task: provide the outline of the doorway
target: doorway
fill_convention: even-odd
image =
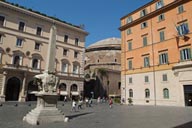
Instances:
[[[6,91],[6,95],[5,100],[8,101],[18,101],[20,89],[20,80],[18,78],[14,77],[13,77],[9,79],[7,83]]]
[[[192,106],[192,85],[184,85],[184,94],[185,102],[185,106]]]

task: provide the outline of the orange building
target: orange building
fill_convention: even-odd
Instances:
[[[192,106],[192,58],[191,54],[192,42],[192,32],[191,34],[192,26],[192,1],[188,0],[152,0],[152,1],[132,12],[125,16],[121,18],[121,26],[119,29],[121,32],[121,37],[122,43],[121,47],[122,51],[121,56],[121,65],[122,69],[121,74],[121,83],[122,91],[121,97],[125,99],[126,103],[128,103],[128,98],[132,98],[133,104],[146,105],[157,105],[180,106]]]

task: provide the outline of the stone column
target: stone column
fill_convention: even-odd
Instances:
[[[22,91],[21,89],[20,97],[19,101],[21,102],[25,102],[26,100],[26,96],[25,92],[26,86],[26,77],[27,75],[25,71],[24,76],[22,86]]]
[[[2,86],[1,91],[0,100],[1,102],[5,102],[5,92],[6,82],[6,78],[7,72],[5,71],[4,70],[3,75]]]

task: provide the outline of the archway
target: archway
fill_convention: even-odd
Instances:
[[[36,98],[35,94],[31,93],[34,91],[38,91],[38,86],[33,84],[33,81],[30,81],[28,85],[27,96],[27,101],[36,101],[37,100],[37,96]]]
[[[20,80],[18,78],[14,77],[13,77],[9,79],[7,83],[6,92],[6,96],[5,100],[8,101],[18,101],[20,89]]]
[[[78,100],[79,96],[78,90],[78,86],[76,84],[72,84],[74,85],[71,85],[70,92],[70,96],[72,100]]]
[[[68,95],[63,93],[67,91],[67,85],[65,83],[61,83],[59,86],[60,94],[60,98],[59,99],[60,101],[64,101],[64,97],[68,97],[66,96]]]

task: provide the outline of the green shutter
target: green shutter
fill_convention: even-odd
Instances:
[[[147,46],[147,37],[143,37],[143,46]]]
[[[168,53],[165,53],[166,57],[166,62],[167,60],[166,64],[167,63],[169,62],[168,57]]]
[[[182,62],[184,58],[183,55],[183,50],[180,50],[180,59]]]
[[[161,54],[159,54],[159,64],[162,64]]]
[[[192,49],[188,48],[189,59],[192,59],[192,54],[191,56],[192,52],[191,54],[191,50]]]
[[[160,34],[160,41],[164,41],[165,37],[164,39],[164,31],[161,31]]]

